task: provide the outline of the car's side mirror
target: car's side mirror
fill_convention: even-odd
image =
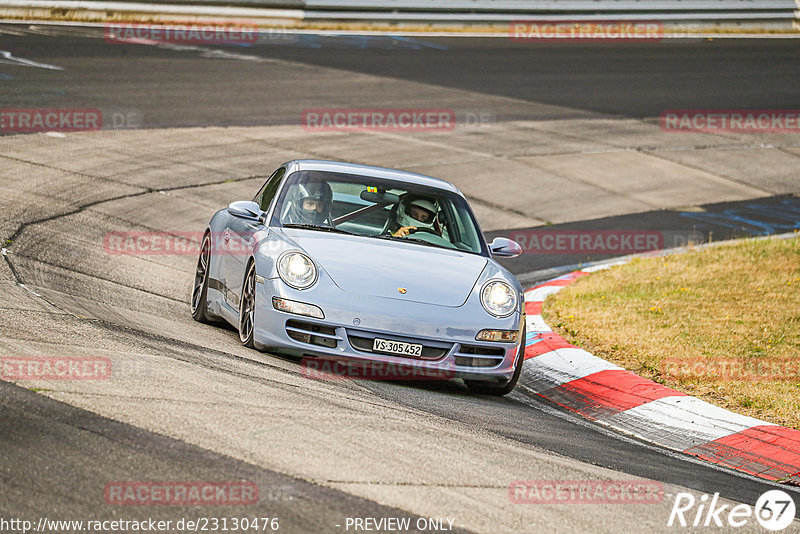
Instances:
[[[227,209],[228,213],[236,217],[253,221],[259,221],[263,214],[258,204],[252,201],[237,201],[230,204]]]
[[[502,237],[498,237],[493,240],[489,246],[492,255],[500,257],[514,258],[522,254],[522,247],[516,242],[507,238]]]

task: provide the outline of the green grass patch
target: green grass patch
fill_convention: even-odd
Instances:
[[[800,238],[799,238],[747,240],[665,257],[635,259],[630,263],[586,276],[546,300],[543,318],[570,342],[640,375],[734,411],[800,430]]]

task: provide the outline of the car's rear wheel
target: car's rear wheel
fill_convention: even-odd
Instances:
[[[501,383],[489,381],[471,380],[465,380],[467,387],[474,393],[501,396],[510,393],[516,385],[520,376],[522,367],[524,362],[524,356],[526,340],[526,328],[523,327],[519,350],[517,355],[515,368],[513,376],[508,381]]]
[[[210,235],[206,234],[203,239],[200,253],[196,269],[196,273],[193,288],[191,306],[191,311],[193,319],[199,322],[210,324],[214,320],[207,314],[207,297],[209,270],[211,255],[211,248]]]
[[[256,299],[255,294],[255,262],[250,262],[248,266],[244,280],[240,302],[239,311],[239,334],[242,344],[251,348],[255,348],[254,341],[254,332],[255,310]]]

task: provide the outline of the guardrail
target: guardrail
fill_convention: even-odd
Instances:
[[[65,9],[77,12],[103,8],[112,3],[118,12],[189,13],[193,10],[198,14],[246,9],[265,17],[307,22],[349,22],[387,24],[466,25],[500,25],[525,19],[566,21],[621,20],[658,21],[666,24],[683,25],[687,24],[767,27],[800,30],[800,0],[148,0],[146,4],[136,0],[117,0],[113,2],[73,0],[0,0],[0,13],[15,9]]]

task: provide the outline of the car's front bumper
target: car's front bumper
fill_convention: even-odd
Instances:
[[[263,279],[257,286],[256,311],[254,341],[261,348],[291,355],[380,362],[388,366],[417,368],[426,371],[412,376],[459,378],[478,380],[507,380],[512,377],[522,340],[512,343],[480,342],[474,338],[483,329],[521,330],[524,318],[518,310],[506,318],[498,319],[488,314],[479,303],[469,301],[460,307],[447,307],[398,299],[349,295],[336,287],[317,286],[303,292],[289,288],[278,279]],[[377,338],[423,345],[423,357],[408,357],[372,352],[372,341]],[[315,305],[323,310],[325,319],[318,319],[275,310],[272,303],[273,296]]]

